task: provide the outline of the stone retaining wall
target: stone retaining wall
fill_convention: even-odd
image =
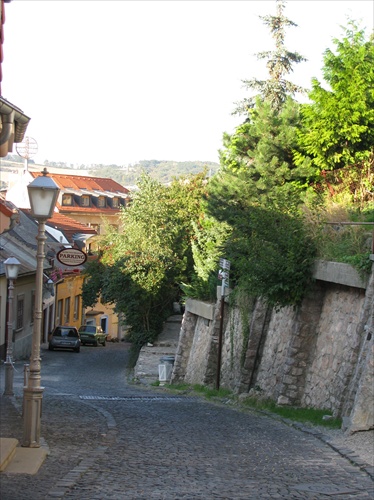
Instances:
[[[374,272],[367,282],[363,281],[351,267],[347,273],[344,265],[333,263],[331,270],[326,262],[316,266],[317,281],[298,309],[288,307],[277,311],[270,308],[260,300],[241,299],[239,306],[230,308],[226,297],[223,318],[223,338],[220,377],[220,385],[238,393],[255,392],[276,401],[280,404],[328,409],[336,416],[343,417],[344,425],[352,431],[374,428],[374,412],[372,403],[374,396],[373,372]],[[220,299],[215,305],[202,302],[200,309],[197,301],[187,301],[171,383],[183,381],[199,384],[215,386],[217,374],[218,342],[221,317]],[[344,283],[338,283],[340,278]]]

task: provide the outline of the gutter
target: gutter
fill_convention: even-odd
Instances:
[[[30,118],[26,115],[17,107],[2,97],[0,97],[0,108],[1,124],[2,126],[0,134],[0,156],[6,156],[7,153],[12,151],[13,143],[19,143],[23,140]]]

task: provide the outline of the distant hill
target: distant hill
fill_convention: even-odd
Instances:
[[[136,185],[140,176],[144,172],[148,174],[155,179],[162,183],[168,183],[177,178],[187,175],[193,175],[205,171],[210,175],[215,174],[219,168],[219,164],[212,162],[195,161],[177,162],[175,161],[143,160],[138,163],[126,166],[95,164],[97,165],[81,165],[78,167],[61,162],[47,161],[42,165],[35,164],[31,159],[29,162],[29,169],[33,171],[41,170],[46,166],[51,173],[60,173],[76,175],[85,175],[101,177],[108,177],[125,186],[129,186]],[[23,168],[23,164],[24,160],[17,155],[9,155],[1,160],[1,169],[3,173],[2,179],[6,184],[7,179],[4,175],[7,171],[17,173],[19,169]]]
[[[103,177],[110,177],[118,182],[122,185],[133,185],[137,184],[139,178],[143,172],[148,174],[153,178],[162,183],[169,183],[175,178],[187,175],[193,175],[202,172],[206,169],[207,175],[213,175],[219,168],[219,164],[212,162],[193,161],[185,162],[166,161],[152,160],[143,160],[136,164],[125,167],[120,167],[116,165],[106,166],[102,165],[92,169],[93,175]]]

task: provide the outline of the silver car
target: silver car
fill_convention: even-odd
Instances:
[[[60,349],[71,349],[76,352],[80,352],[80,348],[81,342],[79,333],[76,327],[72,326],[57,326],[52,333],[49,339],[49,350]]]

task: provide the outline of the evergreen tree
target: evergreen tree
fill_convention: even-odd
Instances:
[[[270,77],[266,80],[259,80],[255,78],[243,81],[246,88],[259,93],[257,97],[269,103],[274,110],[279,111],[288,96],[292,96],[297,93],[303,93],[304,89],[285,79],[285,75],[293,71],[293,64],[307,60],[296,52],[289,51],[285,46],[285,29],[288,27],[297,27],[295,23],[284,16],[285,1],[281,0],[277,0],[276,9],[276,15],[259,16],[269,28],[272,36],[275,42],[275,49],[272,51],[265,51],[257,54],[257,58],[267,60],[267,66]],[[236,112],[240,113],[247,112],[256,105],[256,97],[246,98],[238,104]]]
[[[265,207],[272,206],[281,209],[293,210],[299,203],[313,173],[307,164],[296,165],[294,161],[294,151],[298,148],[297,132],[300,127],[299,105],[291,96],[301,89],[284,78],[286,74],[292,71],[292,64],[304,60],[298,53],[288,51],[284,44],[286,26],[297,26],[293,22],[286,18],[283,13],[285,2],[277,0],[277,16],[266,16],[262,18],[269,27],[275,42],[275,51],[260,52],[259,57],[268,59],[269,80],[263,81],[255,79],[247,81],[247,87],[260,91],[256,98],[250,98],[242,102],[242,109],[247,109],[247,119],[232,135],[224,134],[223,141],[224,149],[220,151],[221,171],[212,184],[212,190],[221,191],[227,182],[235,182],[236,175],[252,204],[259,204]]]
[[[284,2],[277,1],[277,16],[267,16],[263,19],[269,27],[276,43],[275,51],[259,53],[259,57],[268,59],[269,80],[265,81],[250,80],[247,87],[261,92],[255,98],[251,98],[242,104],[248,115],[246,121],[236,129],[233,135],[224,134],[224,149],[220,151],[221,170],[213,178],[209,187],[208,211],[218,222],[229,226],[228,237],[223,246],[224,256],[232,261],[231,284],[254,296],[261,296],[271,304],[281,306],[300,303],[311,276],[311,265],[315,251],[305,230],[299,211],[299,207],[307,190],[313,172],[307,164],[295,165],[294,152],[297,147],[297,132],[300,127],[300,106],[291,96],[301,88],[285,80],[284,76],[292,70],[292,64],[304,60],[299,54],[289,52],[284,45],[284,29],[295,24],[283,16]]]

